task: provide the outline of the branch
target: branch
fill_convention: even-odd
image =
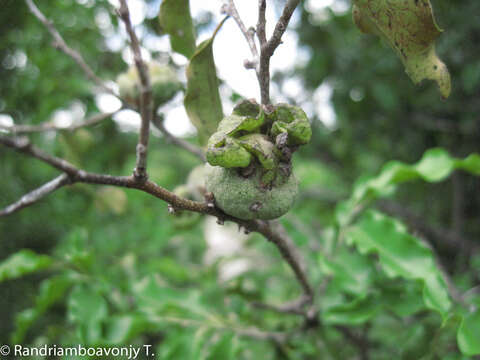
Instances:
[[[265,56],[271,57],[276,49],[281,43],[281,39],[288,26],[289,22],[294,11],[300,2],[300,0],[288,0],[283,10],[282,14],[277,23],[274,30],[272,36],[264,46],[263,51],[265,54]]]
[[[341,333],[345,338],[347,340],[358,349],[359,353],[360,360],[369,360],[369,349],[373,344],[369,340],[367,334],[357,334],[349,328],[345,326],[341,325],[334,325],[335,329]]]
[[[36,158],[67,174],[71,184],[75,182],[104,185],[110,185],[140,190],[156,197],[168,203],[175,210],[186,210],[217,217],[222,220],[232,221],[243,227],[248,231],[261,233],[267,240],[275,244],[283,258],[290,266],[306,297],[311,304],[314,294],[308,281],[304,265],[296,251],[293,243],[279,223],[274,230],[269,222],[257,220],[247,221],[233,217],[224,213],[219,209],[207,202],[198,202],[182,198],[149,180],[139,181],[133,176],[114,176],[87,172],[74,166],[65,160],[48,154],[34,146],[25,138],[11,138],[0,136],[0,143],[15,150]]]
[[[80,128],[91,126],[95,125],[110,117],[122,109],[121,109],[114,112],[104,113],[94,115],[80,123],[71,125],[67,127],[60,127],[50,122],[43,123],[38,125],[14,125],[10,126],[0,125],[0,129],[5,130],[9,132],[17,135],[30,133],[50,131],[74,131]]]
[[[3,216],[9,215],[20,210],[37,202],[49,194],[62,187],[69,184],[70,182],[68,175],[62,174],[54,179],[38,188],[23,196],[16,202],[8,206],[2,210],[0,210],[0,217]]]
[[[248,69],[255,69],[258,77],[259,75],[258,63],[259,61],[259,56],[254,36],[255,32],[254,28],[247,29],[240,16],[235,5],[234,0],[228,0],[228,4],[224,4],[222,8],[222,12],[232,17],[235,21],[240,29],[246,40],[250,48],[251,52],[253,56],[253,61],[245,61],[245,67]]]
[[[58,158],[44,152],[31,144],[28,138],[24,137],[12,138],[0,136],[0,144],[14,149],[19,152],[32,156],[71,176],[77,175],[76,174],[81,171],[64,159]]]
[[[173,135],[166,129],[164,125],[162,116],[155,116],[152,120],[153,124],[165,137],[169,141],[173,144],[186,150],[194,155],[199,158],[202,162],[206,161],[205,153],[201,148],[194,145],[184,140]]]
[[[289,264],[302,287],[306,298],[307,303],[311,303],[314,297],[314,293],[305,274],[303,261],[301,261],[292,241],[288,236],[284,228],[279,223],[275,223],[276,229],[271,228],[270,223],[261,221],[253,221],[250,227],[252,231],[258,232],[265,236],[268,240],[276,245],[285,261]]]
[[[55,42],[54,43],[54,47],[60,50],[73,59],[80,67],[89,79],[95,83],[103,90],[113,95],[117,96],[114,91],[104,84],[104,83],[93,71],[85,61],[80,53],[73,49],[69,47],[51,21],[45,17],[45,16],[39,9],[32,0],[25,0],[28,7],[30,11],[47,29],[53,38]]]
[[[259,0],[259,15],[257,27],[257,32],[261,47],[260,59],[259,80],[261,92],[261,101],[263,105],[270,105],[270,60],[274,52],[281,42],[281,39],[288,26],[288,24],[295,9],[301,1],[299,0],[288,0],[283,10],[282,14],[277,23],[271,37],[267,42],[265,31],[266,21],[265,16],[266,4],[266,0]]]
[[[136,150],[137,156],[136,167],[134,171],[135,178],[142,180],[147,179],[146,167],[147,165],[147,156],[149,136],[149,128],[153,115],[153,111],[152,90],[147,66],[142,59],[139,41],[134,31],[130,18],[129,10],[127,5],[126,0],[120,0],[120,7],[117,12],[119,16],[124,23],[128,34],[130,38],[130,46],[134,55],[134,59],[140,80],[139,89],[141,95],[140,98],[140,104],[141,124],[138,144]]]
[[[281,305],[276,305],[259,302],[253,302],[252,305],[254,307],[266,310],[270,310],[275,312],[282,313],[307,316],[304,308],[305,306],[311,303],[311,298],[304,295],[298,299],[288,303]]]
[[[258,36],[261,47],[265,45],[267,41],[266,36],[266,0],[259,0],[258,20],[257,23],[257,36]]]

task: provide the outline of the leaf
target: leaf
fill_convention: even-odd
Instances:
[[[143,316],[135,314],[130,314],[126,315],[122,315],[111,317],[108,320],[105,327],[105,338],[107,343],[113,345],[126,343],[129,340],[141,333],[145,332],[148,328],[148,322]]]
[[[190,120],[197,130],[200,142],[202,145],[206,144],[207,140],[216,130],[219,123],[223,117],[223,111],[219,91],[219,83],[217,78],[212,46],[216,35],[223,22],[222,22],[217,29],[211,38],[201,43],[197,48],[191,59],[186,71],[187,77],[187,88],[184,100],[184,105]]]
[[[35,272],[47,269],[52,264],[52,260],[49,256],[43,255],[39,255],[28,249],[24,249],[10,256],[2,262],[0,264],[0,282],[7,280],[14,279]]]
[[[436,23],[433,14],[433,10],[429,0],[354,0],[353,13],[354,20],[359,29],[364,32],[376,34],[386,41],[396,52],[404,64],[407,73],[416,85],[426,79],[437,81],[442,98],[447,98],[451,90],[451,81],[447,67],[438,57],[435,50],[435,41],[442,31]]]
[[[279,161],[278,155],[278,150],[272,142],[270,142],[267,136],[260,134],[249,134],[239,138],[239,141],[246,150],[257,158],[264,169],[270,170],[275,169]]]
[[[169,34],[171,45],[173,50],[189,58],[191,57],[195,50],[195,31],[190,13],[189,0],[163,0],[160,7],[159,19],[161,27]]]
[[[328,324],[334,324],[357,325],[364,323],[376,315],[381,305],[373,297],[369,296],[356,299],[348,303],[344,304],[335,305],[326,309],[322,315],[324,322]]]
[[[35,307],[24,310],[17,315],[15,320],[16,328],[12,336],[12,343],[22,343],[24,339],[25,335],[28,330],[41,315],[60,299],[62,299],[65,293],[71,285],[72,280],[65,276],[58,276],[45,279],[40,286],[39,292],[35,300]]]
[[[333,259],[322,255],[320,259],[320,265],[325,276],[333,276],[332,286],[353,295],[361,295],[366,293],[373,281],[374,274],[374,270],[368,258],[362,256],[356,252],[351,251],[345,247],[341,247]],[[344,265],[348,263],[348,267]]]
[[[77,324],[77,326],[81,340],[86,342],[86,344],[95,344],[102,338],[102,324],[108,313],[108,306],[106,300],[99,294],[92,289],[85,286],[77,286],[72,291],[68,300],[68,312],[69,318],[73,323]]]
[[[458,345],[461,351],[465,354],[471,356],[480,354],[480,310],[477,309],[476,311],[463,317],[463,318],[457,333],[457,339]]]
[[[139,308],[152,319],[156,317],[160,321],[162,316],[178,316],[183,317],[187,316],[192,319],[201,319],[205,317],[207,313],[206,309],[199,303],[199,295],[197,291],[191,290],[179,290],[161,285],[154,276],[148,276],[135,286],[135,291]]]
[[[392,194],[395,190],[397,185],[409,181],[420,179],[429,182],[437,182],[442,181],[451,174],[454,170],[459,169],[469,172],[475,175],[480,175],[480,156],[477,154],[472,154],[464,159],[457,159],[449,155],[447,151],[441,148],[434,148],[425,152],[422,158],[418,163],[411,165],[406,164],[396,161],[391,161],[384,166],[378,176],[362,182],[355,185],[351,198],[337,206],[336,213],[337,223],[344,226],[350,222],[360,207],[369,201]]]
[[[379,257],[380,264],[387,275],[391,277],[400,277],[410,280],[417,280],[423,283],[423,297],[425,305],[445,316],[450,308],[451,304],[446,285],[439,270],[436,265],[431,250],[416,238],[408,234],[404,226],[394,219],[375,211],[367,211],[357,224],[347,229],[346,238],[348,242],[355,245],[362,254],[376,253]]]
[[[234,334],[228,334],[222,335],[221,339],[216,342],[210,349],[210,353],[206,356],[206,360],[210,360],[223,359],[223,360],[234,359]]]

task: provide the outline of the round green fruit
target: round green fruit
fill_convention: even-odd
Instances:
[[[147,64],[152,89],[153,99],[155,106],[159,106],[172,99],[179,90],[181,90],[182,86],[174,71],[170,66],[161,64],[157,62],[153,61]],[[119,96],[132,103],[139,104],[139,87],[140,81],[137,69],[135,65],[131,65],[128,70],[117,77],[117,83],[119,87]]]
[[[262,169],[256,168],[255,172],[247,177],[242,176],[238,169],[229,169],[218,166],[211,166],[207,164],[206,188],[208,192],[212,192],[215,198],[216,205],[227,214],[244,220],[259,219],[268,220],[277,218],[288,212],[293,205],[298,193],[298,184],[296,179],[293,174],[277,176],[273,183],[267,187],[262,183]]]

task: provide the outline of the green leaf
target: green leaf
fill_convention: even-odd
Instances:
[[[480,310],[477,309],[476,311],[463,317],[463,318],[457,333],[457,339],[458,345],[460,349],[464,354],[472,356],[480,354]]]
[[[223,360],[234,359],[234,334],[226,334],[221,337],[222,338],[218,341],[211,347],[210,352],[206,358],[206,360],[212,360],[221,359]]]
[[[77,325],[80,338],[83,341],[87,344],[96,344],[102,338],[102,324],[108,313],[108,306],[106,300],[99,294],[92,289],[85,286],[77,286],[72,291],[68,300],[68,314],[71,321]]]
[[[206,144],[207,140],[216,130],[219,123],[223,117],[223,111],[219,91],[219,82],[217,77],[212,47],[215,36],[223,22],[219,26],[211,38],[201,43],[197,48],[191,59],[186,71],[187,77],[187,88],[184,100],[184,105],[190,120],[197,130],[200,142],[202,145]]]
[[[139,308],[152,319],[156,317],[159,322],[162,316],[176,316],[183,317],[187,316],[192,319],[201,319],[205,317],[207,313],[206,309],[199,303],[199,292],[192,290],[179,290],[164,286],[153,276],[149,276],[136,285],[135,291]]]
[[[446,285],[439,270],[436,265],[431,250],[415,237],[410,235],[402,224],[394,219],[375,211],[369,211],[362,216],[357,224],[347,229],[346,238],[349,243],[354,244],[362,254],[376,253],[379,257],[380,264],[387,275],[391,277],[400,277],[410,280],[416,280],[423,283],[423,298],[426,306],[439,312],[442,316],[446,315],[451,305]]]
[[[437,81],[442,98],[447,98],[451,90],[451,81],[447,67],[438,57],[435,50],[435,41],[442,31],[435,22],[431,5],[429,0],[404,0],[400,1],[376,0],[354,0],[353,13],[355,23],[361,31],[378,35],[390,45],[401,59],[405,67],[407,73],[416,85],[425,79]]]
[[[275,169],[277,165],[279,160],[278,155],[278,150],[272,142],[270,142],[267,136],[260,134],[249,134],[239,138],[240,143],[244,148],[258,159],[263,168],[267,170],[271,170]]]
[[[321,256],[320,261],[321,268],[324,275],[333,277],[332,285],[339,289],[353,295],[361,295],[367,292],[373,280],[374,274],[374,270],[368,258],[362,256],[356,252],[351,251],[345,247],[341,247],[336,254],[333,259],[327,256]]]
[[[346,201],[341,203],[337,206],[336,213],[337,223],[343,226],[347,224],[351,221],[358,210],[369,201],[392,194],[395,190],[397,185],[409,181],[420,179],[429,182],[437,182],[442,181],[451,174],[454,170],[459,169],[469,172],[475,175],[480,175],[480,156],[477,154],[472,154],[464,159],[457,159],[450,156],[446,150],[439,148],[434,148],[425,152],[422,158],[418,163],[411,165],[406,164],[396,161],[391,161],[384,166],[378,176],[356,184],[354,188],[352,196]]]
[[[119,344],[123,344],[134,337],[141,333],[146,331],[149,327],[149,323],[143,316],[136,314],[130,314],[126,315],[120,315],[108,318],[105,328],[105,339],[107,343],[112,345]]]
[[[330,324],[358,325],[364,323],[375,316],[381,305],[373,297],[369,296],[356,299],[355,300],[345,304],[339,304],[328,308],[322,313],[322,317],[325,323]]]
[[[190,13],[189,0],[163,0],[160,7],[159,20],[162,27],[168,35],[169,33],[171,45],[173,50],[189,58],[191,57],[195,50],[195,31]]]
[[[28,249],[24,249],[10,256],[2,262],[0,264],[0,282],[7,280],[14,279],[35,272],[47,269],[51,265],[53,260],[49,256],[43,255],[39,255]]]
[[[35,307],[24,310],[17,315],[15,320],[16,328],[12,336],[12,343],[22,343],[24,339],[25,335],[28,330],[40,316],[54,304],[61,299],[72,284],[72,280],[65,276],[56,276],[45,280],[41,283],[38,295],[35,298]]]

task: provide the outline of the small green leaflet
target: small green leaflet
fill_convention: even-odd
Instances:
[[[216,130],[219,123],[223,117],[223,111],[219,91],[219,83],[217,77],[212,47],[215,36],[225,20],[218,26],[211,38],[201,43],[197,48],[191,59],[186,71],[187,75],[187,89],[184,101],[185,108],[192,124],[196,127],[201,145],[205,145],[208,139]]]
[[[463,317],[463,318],[457,333],[457,339],[458,345],[461,351],[465,354],[471,356],[480,354],[480,310],[477,309],[476,311]]]
[[[407,73],[416,85],[426,79],[437,81],[442,98],[447,98],[451,90],[451,81],[447,67],[438,57],[435,50],[435,41],[442,31],[436,23],[433,14],[433,10],[429,0],[354,0],[353,11],[354,22],[362,32],[376,34],[386,41],[396,52],[403,62]]]
[[[195,32],[192,19],[190,13],[189,0],[163,0],[161,4],[159,16],[160,25],[170,37],[171,46],[173,50],[189,58],[191,57],[195,50]]]
[[[382,169],[379,175],[355,185],[352,195],[348,200],[339,204],[336,209],[336,218],[338,223],[342,226],[348,224],[359,210],[370,201],[380,197],[384,197],[392,194],[395,190],[397,185],[409,181],[420,179],[429,182],[438,182],[442,181],[446,178],[455,170],[462,170],[480,176],[480,155],[476,154],[472,154],[464,159],[458,159],[450,156],[446,150],[439,148],[435,148],[425,152],[421,160],[417,164],[410,165],[396,161],[388,162]]]
[[[360,325],[371,319],[380,310],[381,304],[377,302],[375,298],[371,296],[358,298],[348,303],[334,305],[326,309],[322,315],[324,322],[328,324]]]
[[[12,255],[0,263],[0,282],[7,280],[13,279],[38,271],[45,270],[52,264],[52,260],[49,256],[43,255],[39,255],[28,249],[23,249]]]
[[[78,285],[71,291],[68,301],[68,316],[70,320],[77,325],[79,339],[89,345],[98,344],[102,337],[102,333],[103,323],[108,315],[108,305],[105,299],[98,292],[86,286]]]
[[[362,254],[376,253],[379,257],[380,264],[387,275],[391,277],[400,277],[410,280],[422,281],[423,285],[423,296],[424,302],[427,307],[437,311],[445,318],[451,306],[447,288],[442,276],[435,263],[431,250],[418,239],[408,233],[405,227],[399,221],[375,211],[370,210],[362,216],[358,223],[348,228],[346,232],[346,239],[348,243],[355,245]]]
[[[15,322],[16,327],[11,337],[11,343],[23,343],[28,330],[37,320],[43,314],[53,305],[63,299],[65,294],[72,284],[72,280],[66,276],[62,275],[48,278],[41,283],[38,294],[36,295],[34,307],[25,309],[16,315]]]
[[[117,315],[110,317],[106,320],[104,342],[108,344],[116,345],[125,343],[139,334],[148,330],[149,325],[147,319],[143,315],[132,313],[129,314]]]

